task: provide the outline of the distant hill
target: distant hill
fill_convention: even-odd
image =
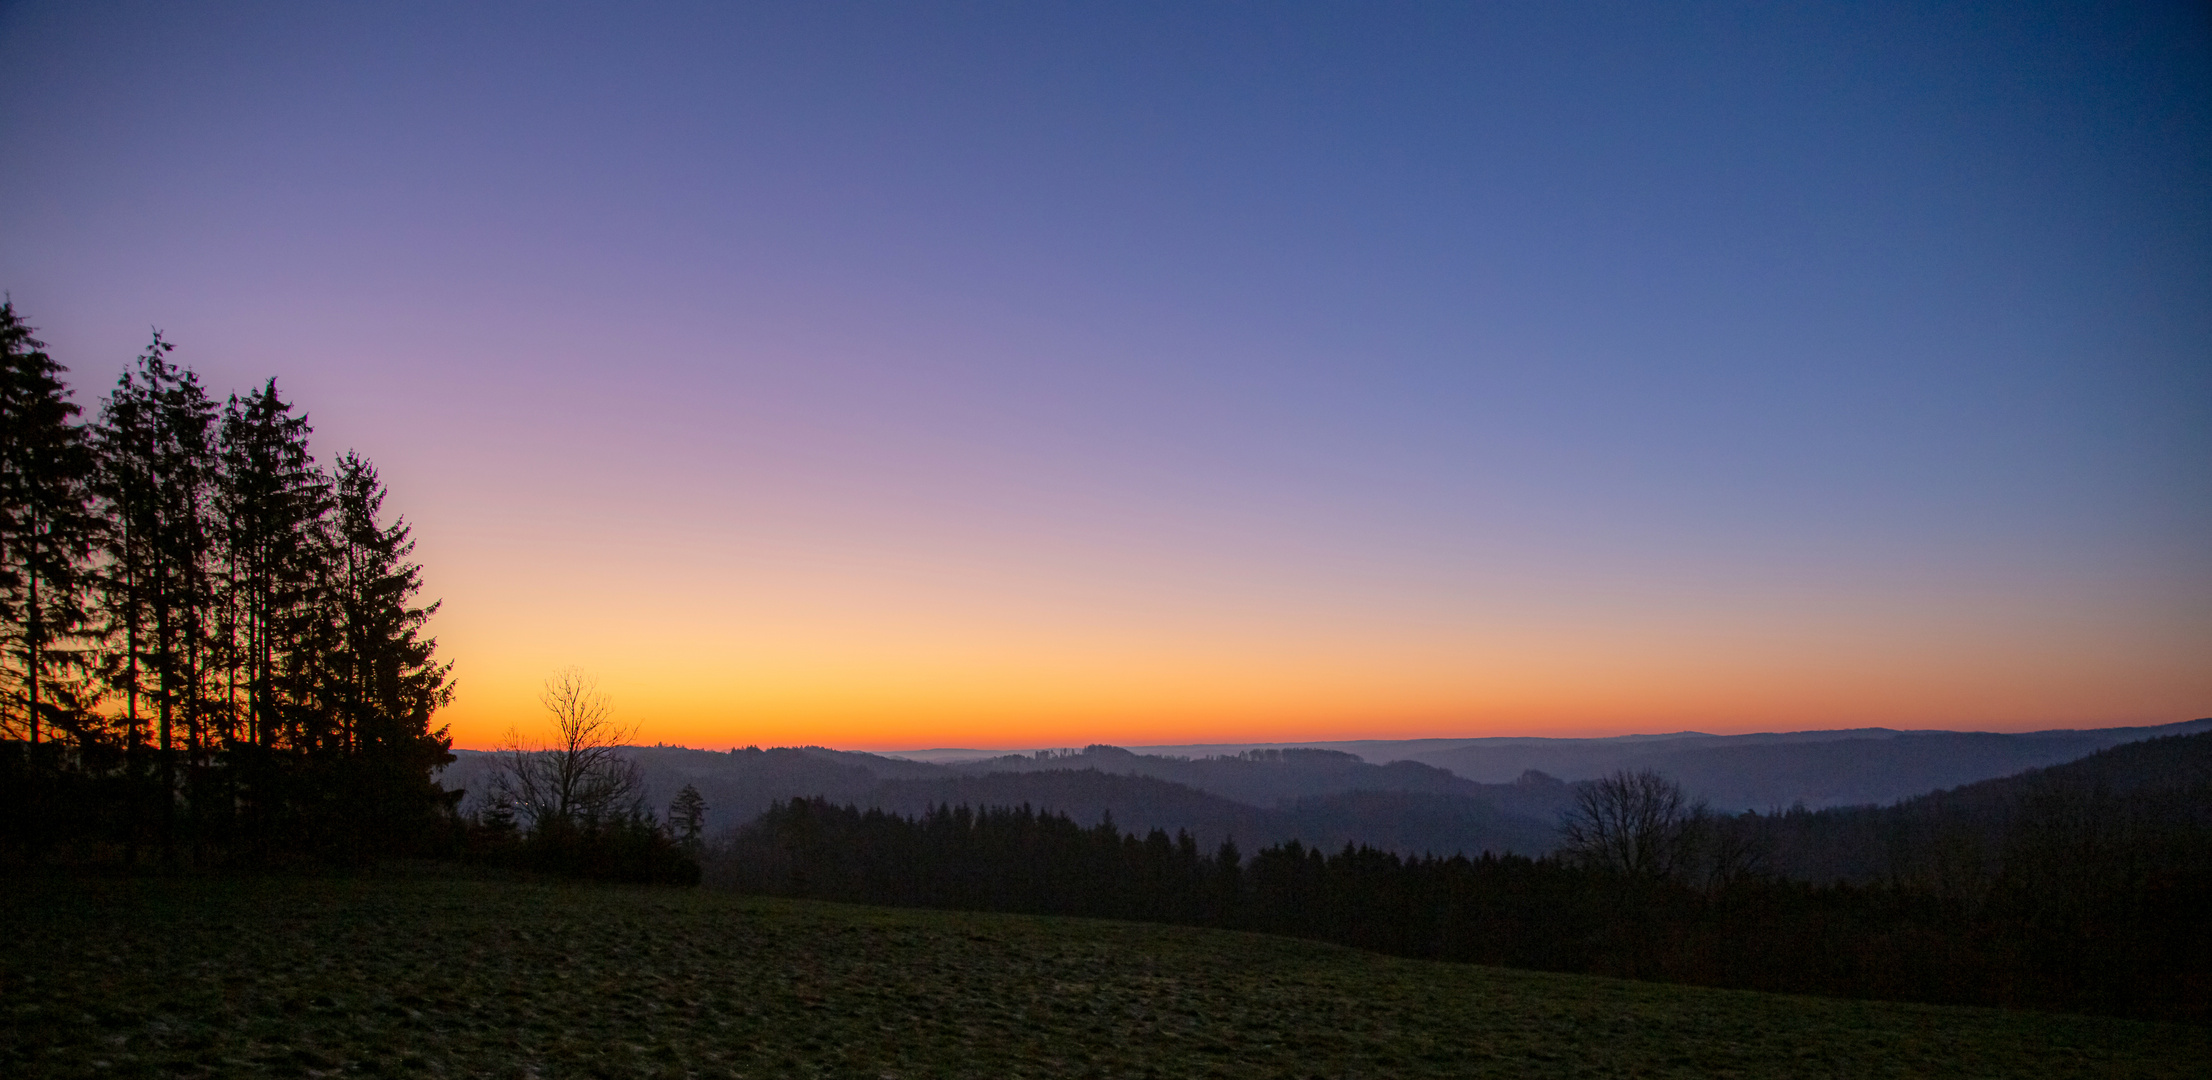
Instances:
[[[1197,758],[1139,754],[1118,747],[1095,745],[1080,751],[1046,751],[1031,755],[1007,756],[944,766],[955,773],[974,774],[1091,768],[1103,772],[1151,777],[1171,781],[1258,806],[1273,806],[1297,799],[1356,791],[1398,791],[1481,796],[1488,786],[1468,781],[1445,769],[1412,761],[1399,761],[1384,765],[1370,764],[1354,754],[1324,749],[1253,750],[1242,754]]]
[[[1541,854],[1551,849],[1556,818],[1572,795],[1565,784],[1545,777],[1508,785],[1476,785],[1436,768],[1409,762],[1380,767],[1331,751],[1258,752],[1233,759],[1194,761],[1141,756],[1111,747],[946,766],[818,748],[747,749],[719,752],[670,747],[635,747],[625,750],[646,776],[648,807],[658,810],[687,782],[698,788],[708,804],[707,829],[715,833],[749,821],[779,799],[820,796],[834,802],[913,813],[938,805],[1030,805],[1092,823],[1108,813],[1126,830],[1188,830],[1209,849],[1230,838],[1248,847],[1294,839],[1335,847],[1351,841],[1411,852]],[[489,754],[457,750],[458,761],[440,777],[445,785],[469,790],[468,810],[487,788]]]
[[[2010,862],[2026,859],[2080,865],[2119,858],[2136,867],[2205,858],[2204,838],[2212,835],[2212,731],[2132,742],[2103,749],[2078,760],[1925,794],[1884,807],[1844,807],[1782,815],[1764,822],[1773,856],[1769,869],[1791,877],[1817,881],[1911,881],[1968,893],[1986,885]]]
[[[2209,720],[2157,727],[2009,734],[1867,730],[1718,736],[1689,733],[1609,739],[1494,739],[1342,744],[1360,751],[1311,747],[1264,748],[1209,756],[1143,754],[1108,746],[942,763],[813,747],[709,751],[663,746],[627,748],[646,776],[648,806],[659,811],[686,782],[698,787],[708,805],[707,828],[715,833],[750,820],[776,801],[802,796],[910,812],[945,803],[1029,805],[1093,823],[1109,810],[1125,829],[1187,829],[1210,847],[1231,836],[1246,846],[1296,838],[1333,849],[1350,840],[1407,852],[1549,852],[1558,818],[1573,798],[1572,782],[1622,768],[1655,768],[1723,810],[1880,804],[2070,760],[2146,737],[2212,729]],[[487,780],[486,755],[462,750],[442,781],[480,796]],[[1414,751],[1409,760],[1374,761],[1395,744]]]
[[[2110,747],[2073,761],[1919,796],[1898,804],[1898,811],[1908,813],[1935,806],[1994,808],[2021,805],[2053,789],[2075,790],[2128,799],[2155,799],[2178,796],[2206,813],[2212,813],[2212,732],[2164,736]]]
[[[1026,805],[1064,813],[1081,822],[1097,822],[1110,813],[1118,826],[1135,832],[1188,830],[1209,850],[1229,838],[1248,848],[1295,839],[1330,850],[1354,843],[1414,853],[1507,852],[1541,854],[1555,847],[1555,811],[1540,817],[1508,810],[1480,791],[1448,793],[1384,789],[1356,789],[1304,796],[1272,808],[1261,808],[1157,777],[1066,768],[985,773],[949,779],[888,781],[868,793],[863,804],[914,815],[939,805]],[[1564,785],[1553,782],[1562,791],[1548,793],[1563,802]]]
[[[1185,828],[1209,850],[1231,837],[1248,846],[1285,835],[1290,825],[1280,813],[1225,798],[1184,785],[1144,776],[1105,773],[1095,769],[1062,769],[992,772],[942,778],[887,780],[870,791],[860,804],[915,816],[941,805],[996,806],[1028,806],[1065,814],[1083,824],[1097,823],[1110,814],[1117,827],[1141,834],[1158,828],[1171,834]]]
[[[1649,768],[1668,775],[1721,810],[1785,808],[1800,802],[1811,808],[1887,803],[1927,792],[2073,760],[2110,746],[2162,736],[2212,730],[2212,718],[2159,726],[2010,733],[1910,731],[1877,728],[1720,736],[1693,732],[1582,739],[1511,737],[1452,740],[1358,741],[1306,744],[1355,755],[1372,764],[1404,760],[1438,767],[1471,782],[1497,785],[1533,769],[1569,781],[1597,778],[1615,770]],[[1197,748],[1140,747],[1158,755]]]

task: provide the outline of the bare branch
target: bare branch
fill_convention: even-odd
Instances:
[[[1634,877],[1670,878],[1687,869],[1704,834],[1709,816],[1704,803],[1688,803],[1681,786],[1652,770],[1622,771],[1577,785],[1575,806],[1564,815],[1559,828],[1568,855],[1588,865]]]
[[[565,668],[547,680],[540,699],[552,717],[552,743],[527,743],[513,730],[499,750],[494,786],[495,795],[512,804],[533,831],[592,824],[638,808],[644,781],[636,765],[621,753],[621,747],[633,737],[636,730],[613,722],[611,703],[591,678],[576,668]]]

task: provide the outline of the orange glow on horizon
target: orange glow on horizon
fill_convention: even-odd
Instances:
[[[420,557],[445,605],[432,628],[457,667],[458,700],[439,717],[462,748],[488,748],[514,726],[528,735],[544,723],[537,692],[547,674],[573,664],[596,676],[637,740],[703,747],[815,745],[854,749],[1015,748],[1526,735],[1590,736],[1692,730],[1720,733],[1880,726],[1907,729],[2023,730],[2171,723],[2212,715],[2212,671],[2197,646],[2212,638],[2212,603],[2159,585],[1938,569],[1846,573],[1679,561],[1657,568],[1627,561],[1598,571],[1571,554],[1476,548],[1426,565],[1285,546],[1175,544],[1152,537],[1005,535],[931,516],[825,526],[800,508],[750,508],[760,520],[794,522],[786,532],[743,528],[715,512],[658,532],[646,559],[627,514],[610,511],[551,530],[523,512],[474,511],[488,531],[455,539],[425,529]]]
[[[1738,652],[1726,662],[1698,659],[1696,645],[1635,656],[1620,644],[1593,655],[1563,661],[1539,643],[1482,657],[1407,647],[1317,656],[1288,648],[1263,657],[1222,649],[1208,662],[1157,651],[1101,649],[1096,658],[1031,656],[1028,666],[941,655],[856,655],[834,664],[819,655],[757,656],[696,685],[681,678],[687,664],[660,659],[601,669],[602,686],[637,740],[715,749],[746,745],[811,745],[876,750],[1317,741],[1530,735],[1580,737],[1690,730],[1723,733],[1865,727],[2025,730],[2166,723],[2206,716],[2212,688],[2141,686],[2122,696],[2132,658],[2109,657],[2092,681],[2079,663],[2065,669],[2006,655],[1914,661],[1900,649],[1816,666],[1787,651]],[[512,665],[463,676],[460,701],[443,715],[460,747],[486,749],[513,727],[527,734],[543,723],[536,670]]]

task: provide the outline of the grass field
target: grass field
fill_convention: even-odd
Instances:
[[[877,1077],[1918,1076],[2201,1076],[2212,1057],[2212,1032],[2121,1021],[1764,995],[1399,960],[1318,944],[1223,932],[1079,920],[924,912],[742,898],[704,891],[404,878],[201,880],[13,880],[0,885],[8,928],[0,952],[0,1074],[12,1076],[788,1076]]]

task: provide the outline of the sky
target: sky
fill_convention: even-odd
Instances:
[[[412,532],[460,694],[440,719],[469,748],[542,725],[538,687],[562,667],[592,673],[641,742],[900,749],[1883,727],[2012,730],[2171,722],[2212,715],[2212,25],[2202,4],[192,4],[69,2],[0,7],[0,283],[93,407],[157,327],[218,393],[273,377],[312,417],[319,457],[354,448],[375,460]]]

